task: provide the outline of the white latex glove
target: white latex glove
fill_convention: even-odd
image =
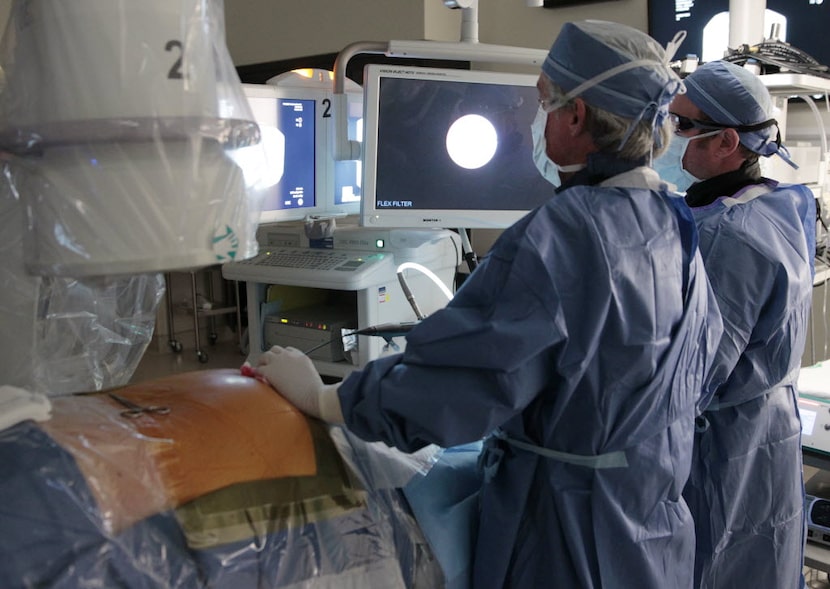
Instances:
[[[297,348],[274,346],[259,356],[255,369],[256,373],[266,379],[269,384],[303,413],[330,423],[342,424],[344,420],[337,390],[338,384],[328,385],[324,384],[311,359]]]

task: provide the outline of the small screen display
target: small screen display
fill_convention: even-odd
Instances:
[[[300,99],[278,98],[276,105],[277,130],[281,133],[284,139],[284,165],[281,180],[268,192],[262,207],[263,211],[268,211],[299,208],[315,207],[315,99]]]

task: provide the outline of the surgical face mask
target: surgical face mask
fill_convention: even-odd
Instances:
[[[691,185],[702,180],[689,173],[683,166],[683,159],[690,141],[715,135],[723,131],[716,130],[689,137],[673,135],[666,152],[654,161],[652,166],[663,180],[674,185],[679,192],[686,192]]]
[[[557,187],[561,185],[560,173],[568,173],[577,171],[584,168],[585,164],[578,164],[565,166],[561,166],[552,161],[546,153],[546,144],[545,131],[548,112],[541,105],[538,110],[535,118],[531,125],[531,131],[533,142],[533,157],[534,163],[541,174],[547,181]]]

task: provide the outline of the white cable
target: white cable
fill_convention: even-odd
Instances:
[[[423,265],[413,262],[404,262],[398,266],[396,271],[399,277],[401,277],[404,270],[411,269],[419,271],[425,275],[433,281],[447,298],[448,300],[452,300],[453,295],[449,289],[437,275]]]
[[[462,244],[462,255],[473,251],[472,246],[466,231],[463,227],[458,229],[458,234],[461,240]]]
[[[820,204],[823,205],[821,210],[822,216],[822,221],[826,224],[830,223],[830,211],[827,210],[826,204],[830,195],[830,167],[827,160],[828,152],[828,142],[826,129],[824,126],[820,111],[812,98],[808,95],[798,95],[810,108],[816,120],[817,126],[820,132],[819,136],[820,140],[820,149],[819,176],[817,179],[820,191]]]
[[[821,158],[822,162],[826,159],[826,155],[828,151],[828,146],[826,130],[824,127],[821,115],[813,99],[808,95],[800,95],[799,98],[803,99],[808,104],[816,119],[818,128],[820,129],[821,151]]]

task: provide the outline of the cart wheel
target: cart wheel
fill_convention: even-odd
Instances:
[[[209,334],[208,338],[211,345],[215,345],[218,339],[218,334],[214,332],[213,332]]]
[[[200,350],[200,351],[197,352],[197,356],[200,363],[207,363],[208,361],[208,355],[204,352]]]
[[[169,343],[170,348],[176,353],[181,353],[183,349],[182,343],[177,340],[170,340]]]

